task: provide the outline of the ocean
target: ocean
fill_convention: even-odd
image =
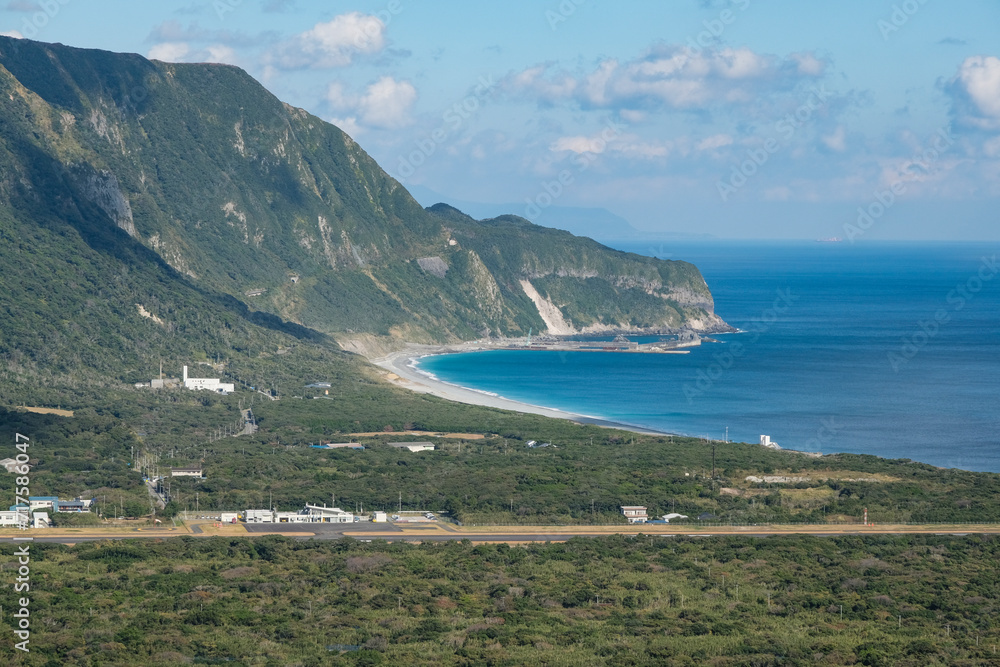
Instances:
[[[848,242],[677,242],[667,245],[617,244],[617,249],[692,262],[700,268],[715,296],[716,312],[741,333],[721,335],[686,354],[649,355],[597,352],[495,351],[425,357],[418,367],[446,381],[524,402],[657,430],[723,440],[758,442],[763,433],[783,448],[829,453],[849,452],[915,460],[943,467],[1000,472],[1000,271],[996,263],[1000,244]]]

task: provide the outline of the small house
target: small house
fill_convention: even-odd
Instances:
[[[646,506],[621,506],[621,511],[628,521],[629,524],[641,523],[645,523],[648,519]]]

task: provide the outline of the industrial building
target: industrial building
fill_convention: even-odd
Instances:
[[[248,523],[351,523],[355,521],[355,515],[336,507],[315,506],[307,504],[303,509],[296,512],[258,509],[248,509],[244,511],[244,521]],[[223,517],[228,515],[224,512]]]
[[[366,448],[359,443],[325,443],[317,445],[311,445],[312,448],[323,449],[346,449],[363,450]]]
[[[335,507],[320,507],[307,504],[303,511],[316,518],[321,522],[342,523],[349,523],[354,521],[354,515],[339,508]]]
[[[397,442],[395,443],[388,443],[390,447],[409,450],[410,452],[433,451],[435,450],[435,445],[430,442]]]
[[[235,391],[235,385],[232,383],[223,383],[217,378],[188,378],[188,367],[184,365],[182,380],[184,387],[191,390],[206,390],[225,394]]]
[[[257,510],[253,509],[248,509],[244,511],[244,521],[247,523],[274,523],[274,511],[269,509],[265,510],[261,509]]]
[[[172,477],[191,477],[204,478],[202,467],[183,467],[181,468],[171,468],[170,471]]]

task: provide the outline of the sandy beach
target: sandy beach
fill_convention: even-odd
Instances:
[[[389,372],[388,379],[398,386],[420,393],[430,394],[444,399],[467,404],[538,415],[609,428],[613,428],[637,433],[659,435],[674,435],[667,433],[646,429],[551,408],[533,405],[481,392],[438,380],[416,370],[411,364],[421,357],[439,354],[468,353],[493,349],[490,345],[472,342],[448,346],[438,346],[410,344],[404,349],[382,358],[371,360],[374,364]]]

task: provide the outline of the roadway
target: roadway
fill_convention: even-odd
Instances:
[[[539,526],[462,528],[443,523],[416,525],[384,524],[244,524],[216,527],[214,523],[208,522],[174,528],[98,529],[75,529],[70,532],[56,529],[40,529],[0,535],[0,542],[12,542],[14,537],[32,537],[35,542],[71,544],[88,541],[136,539],[167,539],[186,536],[197,537],[223,536],[228,538],[282,535],[297,539],[338,540],[346,537],[362,541],[382,540],[392,542],[441,542],[467,539],[474,543],[506,543],[511,544],[563,542],[576,537],[596,537],[612,535],[648,535],[666,537],[765,537],[782,535],[841,536],[925,534],[960,536],[985,533],[1000,534],[1000,525],[935,525],[913,526],[891,525],[869,526],[857,525],[739,526],[703,527],[681,526]]]

